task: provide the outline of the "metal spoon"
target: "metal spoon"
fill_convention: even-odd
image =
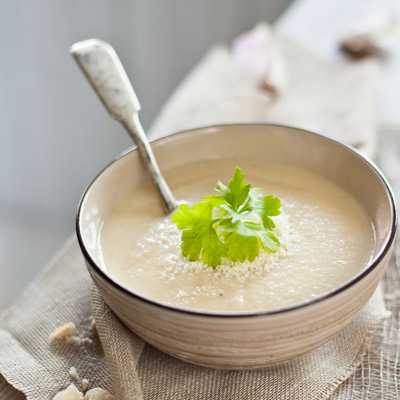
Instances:
[[[150,173],[151,178],[159,193],[164,207],[167,213],[174,211],[178,204],[161,173],[148,140],[139,120],[138,113],[141,107],[132,86],[120,60],[112,46],[105,42],[97,39],[91,39],[78,42],[71,46],[70,51],[74,57],[81,69],[108,111],[111,117],[121,122],[137,145],[141,157],[144,165]]]

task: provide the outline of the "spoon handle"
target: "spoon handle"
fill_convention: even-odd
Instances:
[[[136,144],[144,164],[150,173],[152,179],[161,197],[165,210],[169,213],[175,210],[177,206],[177,202],[162,175],[155,158],[149,142],[139,120],[138,113],[141,107],[127,75],[114,49],[106,42],[96,39],[90,39],[84,41],[78,42],[71,46],[70,51],[97,94],[112,117],[122,123]]]

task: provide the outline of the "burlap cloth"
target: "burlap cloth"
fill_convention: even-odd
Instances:
[[[94,287],[91,292],[91,282],[74,235],[18,299],[0,313],[0,400],[49,399],[72,382],[80,386],[69,374],[69,368],[75,367],[80,377],[89,379],[89,388],[99,386],[115,394],[119,400],[146,399],[300,399],[398,399],[400,394],[398,364],[400,343],[399,330],[400,293],[398,287],[400,277],[398,268],[400,249],[397,245],[383,282],[383,289],[388,313],[383,306],[381,291],[377,292],[362,313],[339,335],[313,352],[284,365],[255,371],[219,371],[191,365],[174,359],[149,346],[125,328],[103,301]],[[226,48],[220,47],[212,50],[176,91],[154,124],[151,135],[156,137],[174,130],[217,122],[252,121],[279,121],[321,131],[355,144],[370,154],[376,148],[378,161],[394,185],[396,191],[400,189],[399,129],[380,129],[376,146],[375,112],[376,92],[379,85],[379,65],[372,61],[351,65],[338,63],[333,65],[317,59],[290,41],[280,38],[280,42],[289,66],[290,90],[274,104],[257,90],[243,87],[235,78],[235,68]],[[48,335],[56,327],[70,321],[75,323],[82,343],[49,342]],[[97,324],[97,330],[90,325],[93,316]],[[314,77],[309,76],[309,67],[314,70]]]

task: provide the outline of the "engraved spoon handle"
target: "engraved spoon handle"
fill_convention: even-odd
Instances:
[[[153,182],[157,188],[166,211],[169,213],[176,209],[177,202],[167,184],[161,173],[149,142],[139,120],[138,113],[141,107],[127,75],[115,51],[112,46],[105,42],[97,39],[91,39],[78,42],[71,46],[70,51],[97,94],[112,117],[122,123],[136,144],[143,162],[149,172]]]

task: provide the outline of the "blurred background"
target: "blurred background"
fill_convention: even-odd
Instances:
[[[132,82],[142,106],[140,117],[144,128],[148,128],[163,104],[188,71],[200,60],[210,46],[219,42],[229,43],[241,33],[250,29],[259,21],[275,22],[290,5],[291,0],[202,0],[83,0],[0,0],[0,46],[2,51],[0,69],[0,308],[18,295],[69,236],[74,233],[75,213],[80,196],[93,177],[120,152],[132,144],[118,123],[110,119],[69,54],[68,49],[74,42],[93,37],[108,41],[114,46],[122,61]]]

